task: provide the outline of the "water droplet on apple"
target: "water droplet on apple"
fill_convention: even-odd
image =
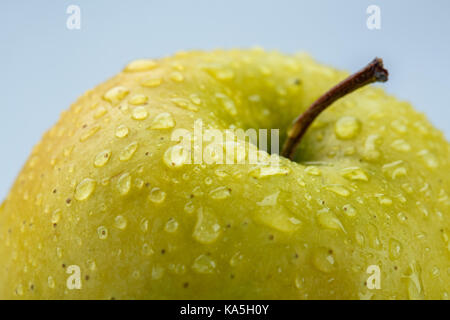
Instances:
[[[150,256],[150,255],[154,254],[154,252],[152,248],[151,248],[149,244],[145,243],[144,243],[142,247],[142,254],[146,256]]]
[[[163,160],[166,165],[170,168],[180,168],[190,160],[190,155],[189,151],[184,148],[183,146],[178,144],[167,149],[164,155]]]
[[[392,128],[398,133],[403,134],[407,132],[407,124],[406,120],[401,120],[397,119],[392,122],[391,123]]]
[[[285,175],[289,174],[290,170],[289,168],[280,166],[263,166],[255,169],[250,172],[251,176],[255,177],[256,178],[263,178],[276,175]]]
[[[198,108],[194,105],[191,104],[188,100],[181,98],[173,98],[171,99],[170,99],[175,105],[183,109],[189,110],[190,111],[197,112],[198,110]]]
[[[352,217],[356,216],[357,213],[355,208],[350,204],[347,204],[343,206],[343,210],[344,212],[347,216]]]
[[[149,115],[147,109],[146,111],[145,107],[140,106],[133,109],[132,114],[132,118],[135,120],[145,120],[148,116]]]
[[[357,181],[357,180],[364,181],[368,181],[369,179],[367,175],[364,170],[359,167],[348,167],[341,170],[341,175],[347,179]]]
[[[127,72],[138,72],[147,71],[153,69],[158,65],[154,60],[150,59],[138,59],[131,62],[125,67],[124,71]]]
[[[122,230],[126,228],[127,226],[127,222],[126,218],[121,215],[119,215],[115,217],[114,222],[114,226],[117,228]]]
[[[52,276],[49,276],[47,280],[48,287],[52,289],[55,288],[55,282]]]
[[[112,153],[111,150],[104,150],[97,155],[94,160],[94,166],[98,168],[105,166],[108,162],[110,158]]]
[[[216,216],[207,209],[200,207],[197,211],[197,222],[194,229],[193,235],[194,239],[203,244],[209,244],[215,242],[221,233],[221,229],[220,225]]]
[[[119,178],[117,182],[117,186],[119,193],[123,196],[129,193],[129,192],[131,188],[131,177],[129,173],[123,173]]]
[[[52,215],[51,222],[53,224],[57,224],[59,221],[61,217],[61,211],[60,209],[56,209],[53,213]]]
[[[325,228],[336,230],[340,230],[346,233],[345,229],[340,221],[333,212],[332,212],[327,208],[323,208],[317,212],[317,218],[319,225],[320,225]]]
[[[230,197],[231,193],[231,189],[226,187],[219,187],[215,189],[211,191],[210,191],[209,195],[212,199],[217,200],[221,200]]]
[[[184,77],[183,74],[177,71],[173,72],[169,75],[169,77],[170,79],[175,82],[182,82],[184,81]]]
[[[350,116],[344,116],[339,119],[335,124],[334,130],[337,137],[337,138],[345,140],[346,139],[351,139],[355,137],[358,133],[360,129],[360,124],[359,120],[354,117]]]
[[[164,228],[165,231],[169,233],[173,233],[177,231],[178,229],[179,224],[178,223],[174,218],[170,218],[167,222]]]
[[[145,78],[141,83],[142,86],[145,87],[150,88],[159,87],[157,86],[161,85],[162,81],[160,78]]]
[[[184,211],[189,214],[192,214],[194,212],[195,208],[194,204],[190,201],[186,203],[184,207]]]
[[[335,259],[333,255],[333,251],[331,249],[327,249],[327,248],[322,247],[317,249],[313,252],[312,262],[313,266],[318,270],[324,273],[329,273],[333,271],[335,267]]]
[[[137,150],[138,148],[138,144],[137,142],[133,142],[128,145],[120,152],[119,157],[120,161],[127,161],[131,159]]]
[[[94,115],[94,119],[98,119],[105,115],[107,112],[106,108],[104,106],[100,106],[96,111],[95,109]]]
[[[77,185],[74,196],[74,198],[79,201],[87,200],[94,191],[96,186],[96,182],[93,179],[87,178],[83,180]]]
[[[119,102],[125,98],[128,95],[129,91],[128,89],[122,86],[118,86],[112,88],[105,93],[103,97],[105,100],[113,104],[115,104]]]
[[[196,258],[192,266],[192,269],[196,272],[200,274],[209,274],[213,273],[216,267],[216,265],[215,261],[211,259],[212,258],[207,255],[203,254]]]
[[[147,103],[148,99],[149,98],[145,95],[141,94],[137,94],[133,96],[128,100],[129,104],[134,105],[142,105]],[[137,109],[136,107],[135,111]]]
[[[417,153],[422,159],[425,163],[426,166],[431,169],[437,168],[439,165],[439,161],[438,163],[437,157],[428,150],[424,149]]]
[[[408,281],[408,285],[407,286],[409,299],[414,300],[423,300],[424,296],[422,287],[421,274],[421,270],[419,265],[415,262],[413,262],[410,266],[407,274],[405,275]]]
[[[143,218],[140,223],[140,227],[141,231],[145,233],[146,232],[148,231],[148,227],[149,223],[147,219]]]
[[[325,189],[333,192],[341,196],[346,197],[350,195],[350,191],[348,189],[341,185],[329,185],[325,187]]]
[[[149,195],[149,200],[153,202],[154,203],[160,204],[160,203],[164,202],[164,201],[166,197],[166,193],[159,188],[156,187],[152,189]]]
[[[236,106],[233,100],[226,95],[222,93],[216,93],[215,95],[216,97],[220,102],[224,108],[230,115],[234,116],[238,113],[237,112]]]
[[[175,126],[175,122],[171,114],[166,112],[157,115],[152,122],[151,126],[148,128],[153,129],[167,129],[172,128]]]
[[[189,96],[192,103],[193,103],[198,106],[200,106],[202,102],[202,101],[197,94],[194,93]]]
[[[154,265],[156,266],[153,266],[151,276],[152,280],[158,280],[162,278],[164,274],[164,270],[165,271],[163,267],[158,265]]]
[[[378,149],[379,144],[381,144],[381,139],[380,135],[376,134],[370,134],[366,139],[364,145],[363,154],[362,154],[364,159],[370,161],[374,161],[380,158],[381,154],[381,153]]]
[[[232,256],[229,262],[229,263],[231,267],[235,267],[243,260],[244,256],[238,251]]]
[[[407,152],[411,150],[411,147],[405,140],[401,139],[397,139],[396,141],[395,139],[391,145],[391,146],[394,150],[402,152]]]
[[[117,127],[116,130],[115,134],[117,138],[122,138],[126,137],[129,133],[129,129],[125,125],[121,125]]]
[[[321,175],[321,171],[318,167],[314,166],[309,166],[304,169],[305,173],[306,173],[313,176],[319,176]]]
[[[399,258],[402,252],[402,247],[401,243],[397,240],[391,238],[389,241],[389,256],[391,260],[395,260]]]
[[[108,231],[106,227],[102,226],[100,226],[99,228],[98,226],[97,232],[99,239],[103,240],[107,238],[108,236]]]
[[[95,126],[89,129],[80,136],[80,142],[84,142],[88,140],[90,138],[96,133],[100,130],[100,126]]]

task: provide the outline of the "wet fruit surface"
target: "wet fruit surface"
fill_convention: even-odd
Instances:
[[[282,141],[291,122],[325,91],[345,77],[346,73],[322,66],[303,55],[289,56],[257,50],[241,51],[226,51],[182,53],[160,60],[138,60],[128,65],[123,72],[82,96],[36,146],[0,210],[0,298],[52,298],[147,299],[182,298],[361,299],[448,298],[450,287],[450,177],[449,146],[442,134],[408,104],[392,97],[375,87],[364,88],[338,101],[317,119],[304,137],[294,160],[280,158],[280,166],[244,164],[188,164],[190,156],[171,135],[177,129],[194,130],[194,122],[201,118],[203,126],[223,130],[231,128],[279,129]],[[381,290],[370,290],[367,286],[367,267],[377,265],[381,271]],[[82,289],[69,290],[67,267],[80,266]],[[238,148],[247,142],[227,142]]]

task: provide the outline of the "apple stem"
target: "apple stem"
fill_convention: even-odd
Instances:
[[[302,114],[294,121],[291,128],[288,132],[288,137],[283,147],[281,155],[292,160],[297,147],[308,128],[318,115],[333,103],[342,97],[362,87],[375,82],[386,82],[388,79],[388,71],[383,66],[383,62],[381,58],[376,58],[365,67],[347,78],[329,90],[319,98]]]

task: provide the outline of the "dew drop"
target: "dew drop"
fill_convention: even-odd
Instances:
[[[74,196],[74,198],[79,201],[87,200],[94,191],[96,186],[96,182],[93,179],[87,178],[83,180],[77,185]]]
[[[320,176],[321,174],[321,170],[315,166],[309,166],[304,169],[304,171],[308,174],[314,176]]]
[[[99,239],[103,240],[107,238],[108,236],[108,231],[106,227],[102,226],[100,226],[99,228],[98,226],[97,232]]]
[[[156,187],[152,189],[149,195],[149,200],[153,202],[154,203],[160,204],[160,203],[164,202],[164,201],[166,197],[166,193],[160,189]]]
[[[329,185],[325,187],[327,191],[328,190],[334,192],[334,193],[344,197],[346,197],[350,195],[350,191],[348,189],[341,185]]]
[[[60,221],[61,215],[61,211],[62,210],[58,209],[54,211],[52,215],[51,222],[52,224],[56,224]]]
[[[132,142],[132,143],[125,147],[120,153],[119,157],[120,161],[127,161],[131,159],[137,150],[138,146],[138,143],[136,142]]]
[[[55,288],[55,282],[52,276],[49,276],[47,280],[48,287],[52,289]]]
[[[364,159],[370,161],[374,161],[381,157],[381,153],[378,149],[378,145],[381,143],[381,137],[377,134],[370,134],[366,139],[364,145],[363,153],[363,157]]]
[[[115,217],[114,222],[114,226],[118,229],[124,230],[127,226],[127,222],[126,218],[121,215],[119,215]]]
[[[231,193],[231,189],[226,187],[219,187],[215,189],[211,191],[210,191],[209,195],[212,199],[217,200],[221,200],[230,197]]]
[[[177,231],[178,229],[179,224],[178,223],[174,218],[170,218],[167,222],[164,228],[165,231],[169,233],[173,233]]]
[[[402,250],[402,247],[400,242],[394,239],[390,239],[389,242],[389,256],[391,260],[395,260],[399,258],[401,254]]]
[[[360,124],[359,120],[354,117],[350,116],[345,116],[343,117],[342,117],[336,122],[335,127],[335,132],[336,136],[340,139],[351,139],[355,137],[358,133],[360,129]]]
[[[192,269],[196,272],[200,274],[209,274],[213,273],[216,267],[216,265],[215,261],[210,258],[209,256],[202,254],[196,258],[192,266]]]
[[[149,98],[145,95],[141,94],[138,94],[133,96],[129,99],[129,103],[132,105],[142,105],[147,103],[148,99]]]
[[[191,102],[198,106],[200,106],[202,101],[201,100],[197,94],[192,94],[188,97],[190,97]]]
[[[251,171],[251,176],[252,176],[256,178],[263,178],[276,175],[285,175],[289,174],[290,170],[286,167],[274,166],[262,166],[264,167],[260,167],[255,170]]]
[[[229,263],[231,267],[235,267],[242,261],[244,257],[240,252],[236,252],[231,258],[229,262]]]
[[[394,150],[402,152],[407,152],[411,150],[411,147],[405,140],[401,139],[397,139],[396,141],[395,139],[391,145],[391,146]]]
[[[128,95],[129,91],[127,88],[121,86],[117,86],[112,88],[105,93],[103,97],[106,101],[110,101],[109,102],[114,104],[119,102],[125,98]]]
[[[170,113],[165,112],[157,115],[152,122],[151,126],[148,128],[153,129],[166,129],[173,128],[175,125],[175,121]]]
[[[318,211],[317,214],[318,223],[323,227],[328,229],[339,230],[344,231],[342,232],[346,233],[345,229],[340,221],[333,212],[326,208],[325,208]]]
[[[189,214],[192,214],[194,212],[195,208],[194,204],[192,204],[194,203],[190,201],[186,203],[184,207],[184,211]]]
[[[178,144],[167,149],[164,155],[163,160],[166,165],[170,168],[180,168],[190,160],[190,156],[189,151],[184,148],[183,146]]]
[[[119,178],[117,182],[117,186],[119,193],[123,196],[129,193],[131,186],[131,177],[129,173],[123,173]]]
[[[97,119],[98,119],[105,115],[107,112],[106,108],[102,106],[100,106],[94,113],[94,118]]]
[[[161,85],[162,81],[160,78],[147,78],[141,82],[141,85],[144,87],[150,88],[159,87],[157,86]]]
[[[112,153],[111,150],[104,150],[97,155],[94,160],[94,166],[98,168],[105,166],[108,162],[110,158]]]
[[[348,167],[341,170],[341,175],[347,179],[356,181],[357,180],[364,181],[368,181],[369,179],[367,175],[364,170],[358,167]]]
[[[324,273],[330,273],[334,270],[335,266],[335,260],[332,251],[326,248],[322,247],[317,249],[316,249],[313,254],[312,261],[313,266],[318,270]]]
[[[79,140],[81,141],[79,142],[84,142],[94,135],[94,134],[100,130],[100,126],[95,126],[91,128],[86,132],[81,135]]]
[[[182,82],[184,81],[184,77],[182,73],[175,71],[176,72],[172,72],[169,77],[172,81],[177,82]]]
[[[156,265],[157,266],[153,266],[151,276],[152,280],[158,280],[162,278],[164,274],[164,268],[162,266]]]
[[[126,66],[124,71],[127,72],[136,72],[147,71],[153,69],[157,66],[157,64],[154,60],[148,59],[138,59],[131,62]]]
[[[408,293],[409,299],[414,300],[422,300],[425,298],[424,297],[421,280],[421,272],[420,268],[417,263],[412,263],[410,266],[408,275],[406,275],[408,282]]]
[[[129,129],[125,125],[121,125],[117,127],[116,130],[115,134],[117,138],[122,138],[126,137],[129,133]]]
[[[421,150],[418,154],[422,159],[425,163],[427,167],[433,169],[438,167],[439,165],[438,161],[435,155],[431,153],[428,150],[424,149],[426,150]]]
[[[146,111],[145,107],[140,106],[140,107],[135,107],[132,113],[132,118],[135,120],[145,120],[148,116],[149,115],[147,109]]]
[[[197,210],[197,222],[194,229],[193,236],[194,239],[203,244],[209,244],[215,242],[219,236],[221,232],[221,228],[217,219],[215,215],[208,210],[201,207]]]
[[[15,291],[17,295],[22,296],[24,292],[23,291],[23,286],[24,285],[20,284],[16,287],[16,290]]]
[[[174,98],[170,99],[175,105],[183,109],[184,109],[195,112],[199,110],[198,109],[195,105],[193,105],[187,100],[180,98]]]
[[[151,248],[149,244],[145,243],[144,243],[142,247],[142,254],[146,256],[150,256],[150,255],[154,254],[154,250]]]
[[[355,208],[350,204],[347,204],[343,206],[343,210],[344,212],[347,216],[352,217],[356,216],[357,213]]]
[[[149,224],[148,220],[144,218],[144,219],[141,220],[140,227],[141,231],[145,233],[146,231],[147,233]]]
[[[236,106],[232,99],[231,99],[226,95],[222,93],[216,93],[216,96],[220,101],[225,110],[231,115],[234,116],[238,113],[237,112]]]

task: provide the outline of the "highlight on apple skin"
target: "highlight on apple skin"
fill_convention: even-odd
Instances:
[[[230,155],[233,163],[193,163],[191,157],[197,150],[187,152],[173,134],[177,130],[193,134],[196,121],[201,121],[204,130],[278,129],[281,146],[294,120],[325,92],[347,77],[347,73],[318,63],[305,54],[289,55],[256,49],[203,52],[181,52],[172,57],[155,60],[145,59],[132,62],[119,74],[82,95],[36,145],[0,209],[0,299],[447,299],[450,291],[450,183],[449,145],[442,133],[408,103],[389,95],[380,87],[366,86],[336,101],[314,120],[298,146],[292,160],[269,153],[238,137],[226,138],[222,145],[243,150],[243,161],[252,150],[266,162],[258,163],[238,162],[239,152]],[[218,154],[203,140],[202,155]]]

